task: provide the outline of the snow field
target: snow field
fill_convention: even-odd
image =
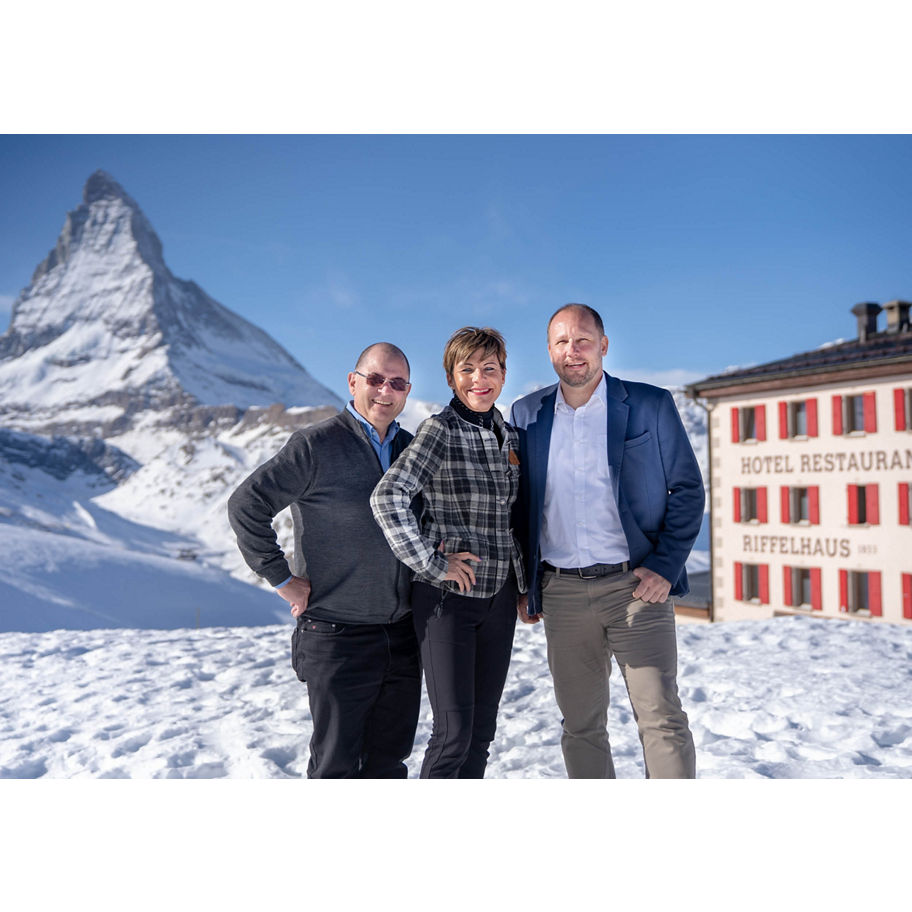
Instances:
[[[296,680],[289,661],[290,624],[253,627],[159,630],[120,629],[0,634],[0,778],[300,778],[306,775],[310,726],[305,687]],[[912,771],[912,628],[798,617],[717,625],[679,625],[679,686],[696,742],[700,778],[909,778]],[[565,778],[560,748],[560,722],[547,669],[543,631],[538,626],[517,628],[514,652],[486,778]],[[614,668],[609,726],[618,778],[639,779],[644,774],[635,724],[619,671]],[[425,698],[409,772],[415,778],[430,730],[430,710]]]

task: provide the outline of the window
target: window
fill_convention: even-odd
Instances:
[[[790,487],[782,486],[780,492],[781,522],[789,524],[798,524],[802,523],[815,524],[820,524],[819,486],[803,487]]]
[[[894,388],[894,395],[895,428],[897,431],[908,430],[912,430],[912,388]]]
[[[759,565],[734,562],[734,568],[735,600],[757,602],[763,604],[769,604],[769,566],[764,564]]]
[[[877,431],[876,416],[876,392],[868,392],[863,394],[842,396],[836,395],[832,397],[832,408],[833,430],[834,435],[844,435],[856,433],[873,433]]]
[[[792,488],[791,495],[791,507],[795,522],[808,521],[809,515],[809,507],[807,493],[807,488]]]
[[[840,570],[840,611],[857,614],[867,614],[871,616],[882,616],[881,589],[881,575],[879,571],[854,571]]]
[[[790,404],[788,410],[788,426],[789,436],[793,437],[800,436],[807,436],[807,408],[805,402],[796,402]]]
[[[850,525],[879,525],[879,496],[878,485],[874,484],[864,485],[851,485],[847,485],[848,493],[848,521]]]
[[[822,609],[821,582],[821,568],[802,568],[785,566],[783,570],[783,594],[785,605],[792,607],[807,607],[818,611]]]
[[[759,565],[745,564],[743,570],[743,599],[748,600],[760,597],[760,584]]]
[[[734,487],[733,492],[733,514],[734,522],[739,523],[756,522],[765,524],[768,520],[768,510],[767,491],[766,487],[756,488],[742,488]]]
[[[791,438],[818,437],[817,400],[813,398],[811,399],[788,402],[783,401],[779,403],[779,435],[781,439]]]
[[[912,484],[906,483],[898,483],[898,490],[899,520],[899,525],[910,525],[910,515],[912,515]]]
[[[864,431],[864,400],[862,396],[858,395],[844,397],[844,433],[850,433],[860,431]]]
[[[811,581],[809,568],[796,568],[792,575],[792,592],[794,604],[799,605],[811,605]]]
[[[732,423],[732,442],[742,442],[750,440],[762,441],[766,440],[766,409],[764,405],[749,407],[733,407],[731,411]]]

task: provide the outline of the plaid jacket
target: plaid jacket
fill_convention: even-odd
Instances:
[[[493,415],[505,442],[499,447],[494,432],[470,424],[448,406],[439,413],[423,421],[413,441],[382,478],[370,497],[374,516],[396,557],[414,571],[414,578],[450,591],[459,591],[455,581],[445,580],[448,562],[438,547],[442,541],[445,553],[468,551],[482,559],[473,566],[477,582],[467,595],[482,598],[494,596],[506,582],[512,564],[521,593],[527,591],[520,549],[511,527],[511,509],[519,489],[518,432],[505,422],[496,408]],[[419,523],[409,505],[417,494],[422,494],[423,507]]]

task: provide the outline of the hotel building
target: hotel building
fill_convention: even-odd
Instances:
[[[754,367],[709,377],[688,387],[686,392],[709,410],[710,520],[712,620],[761,618],[785,614],[862,618],[876,621],[912,623],[912,335],[909,302],[892,301],[883,306],[866,302],[851,309],[857,320],[857,338]],[[878,329],[878,316],[884,311],[886,327]]]

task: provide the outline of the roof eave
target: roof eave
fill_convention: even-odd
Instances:
[[[912,354],[908,353],[895,357],[872,360],[866,359],[850,362],[785,369],[760,375],[745,376],[736,374],[711,378],[684,386],[689,398],[714,398],[736,393],[750,386],[757,392],[795,387],[798,379],[814,378],[813,385],[844,382],[848,377],[854,375],[860,378],[886,376],[896,373],[896,368],[906,364],[912,373]]]

